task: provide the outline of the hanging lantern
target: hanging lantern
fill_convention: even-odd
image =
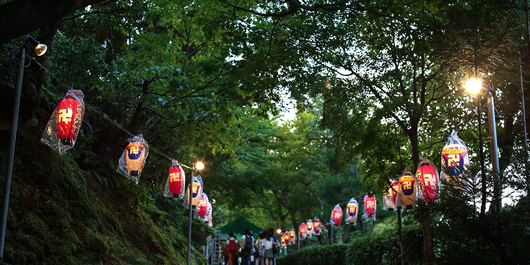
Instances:
[[[84,96],[81,90],[69,90],[63,100],[58,105],[54,111],[51,118],[49,120],[46,128],[40,141],[49,146],[53,149],[58,151],[60,154],[64,154],[75,145],[76,139],[81,127],[84,114],[85,106],[83,99]]]
[[[402,174],[399,179],[399,181],[401,185],[400,194],[403,205],[410,209],[415,204],[416,200],[416,185],[414,176],[410,171],[406,170]]]
[[[60,138],[65,146],[72,146],[76,138],[82,123],[83,109],[81,104],[76,98],[67,97],[60,102],[57,108],[58,109],[57,118],[58,137]]]
[[[208,203],[208,207],[207,220],[210,224],[212,219],[212,214],[213,208],[211,203],[210,202],[209,200]]]
[[[342,209],[339,204],[337,204],[332,211],[331,218],[330,218],[332,221],[332,225],[339,226],[341,222],[342,214]]]
[[[185,176],[184,172],[182,168],[177,161],[173,160],[172,165],[169,170],[168,181],[167,179],[164,195],[166,197],[171,197],[175,198],[182,199],[184,195],[185,181]]]
[[[438,172],[435,166],[431,161],[427,159],[423,159],[420,163],[416,172],[416,177],[418,184],[420,194],[424,201],[428,202],[437,199],[439,195],[439,179]]]
[[[299,238],[302,240],[304,240],[307,234],[307,231],[305,223],[301,223],[300,227],[299,228]]]
[[[311,219],[308,219],[307,223],[306,224],[306,232],[308,237],[311,237],[314,229],[314,225]]]
[[[203,186],[202,177],[199,175],[193,177],[192,192],[192,206],[193,208],[197,207],[201,195],[203,190]],[[189,187],[190,185],[188,183],[187,192],[187,198],[185,202],[184,202],[186,206],[189,202]]]
[[[385,207],[385,209],[389,211],[393,211],[394,209],[393,195],[394,191],[392,188],[389,188],[385,194],[383,196],[383,200]]]
[[[401,208],[403,204],[402,205],[400,193],[401,193],[401,184],[398,180],[394,180],[392,183],[392,197],[393,203],[395,208]]]
[[[442,172],[442,176],[445,177],[448,182],[452,183],[453,187],[460,191],[464,190],[466,183],[462,178],[462,174],[465,169],[469,166],[469,159],[467,147],[463,141],[458,137],[457,133],[453,130],[450,137],[448,137],[448,140],[443,149],[441,157],[441,165],[444,170]]]
[[[376,200],[374,196],[368,196],[368,195],[364,197],[364,212],[363,217],[367,220],[375,221],[376,209]]]
[[[290,234],[291,233],[287,232],[283,235],[284,242],[286,242],[286,244],[290,244]]]
[[[290,244],[291,244],[295,243],[295,239],[296,239],[295,235],[297,234],[295,232],[292,228],[289,232],[290,238]]]
[[[320,225],[321,225],[319,219],[315,218],[313,222],[314,232],[313,234],[316,235],[320,235],[321,228]]]
[[[147,158],[149,149],[147,143],[141,134],[130,139],[128,139],[129,143],[122,154],[121,159],[120,157],[118,172],[126,176],[130,179],[136,181],[138,184],[139,179]]]
[[[198,205],[198,209],[197,213],[199,217],[203,217],[203,218],[207,216],[208,204],[208,195],[207,197],[206,193],[202,192],[201,196],[199,198]]]
[[[356,225],[356,223],[358,216],[358,203],[355,198],[351,198],[347,205],[347,213],[345,216],[346,225],[347,224],[351,224]]]

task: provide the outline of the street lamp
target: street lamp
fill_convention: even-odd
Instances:
[[[494,101],[493,97],[495,94],[493,87],[491,84],[485,92],[488,96],[487,101],[488,112],[489,134],[491,138],[490,149],[493,171],[497,178],[497,182],[494,187],[495,205],[499,211],[502,211],[502,198],[501,200],[502,193],[500,187],[500,179],[499,172],[500,174],[499,164],[497,142],[496,125]],[[483,200],[481,213],[484,213],[486,199],[486,185],[484,167],[484,161],[482,147],[481,109],[480,98],[480,92],[482,89],[482,80],[475,78],[470,78],[465,85],[467,90],[472,94],[476,95],[479,130],[479,145],[481,161],[482,186]]]
[[[195,174],[195,170],[199,171],[203,169],[205,165],[201,162],[197,162],[192,168],[192,173],[190,178],[189,191],[188,190],[189,198],[188,204],[189,210],[189,219],[188,240],[188,246],[187,261],[187,265],[190,265],[191,259],[191,241],[192,221],[192,201],[193,195],[192,197],[193,191],[193,178]]]
[[[6,229],[8,208],[9,202],[10,190],[15,148],[20,101],[23,78],[26,46],[33,46],[35,49],[36,56],[42,56],[47,50],[47,46],[40,43],[32,37],[28,35],[24,39],[20,48],[19,47],[20,57],[16,90],[15,93],[15,97],[13,114],[11,132],[10,148],[6,172],[5,190],[4,195],[2,218],[0,237],[0,263],[3,263],[4,248]]]

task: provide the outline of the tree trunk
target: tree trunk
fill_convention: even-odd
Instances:
[[[423,253],[426,265],[431,265],[435,264],[434,259],[434,253],[432,232],[431,232],[427,209],[418,209],[418,219],[421,225],[423,234]],[[418,127],[419,119],[412,116],[411,121],[411,129],[409,130],[409,134],[411,145],[412,156],[413,164],[413,169],[410,171],[414,173],[417,166],[420,160],[419,156],[418,135]]]

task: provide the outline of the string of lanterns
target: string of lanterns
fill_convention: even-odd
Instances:
[[[403,206],[411,210],[418,197],[427,202],[437,200],[439,196],[440,177],[434,164],[425,157],[418,166],[415,175],[406,169],[397,180],[393,180],[391,186],[383,196],[383,202],[386,210],[392,211]],[[84,95],[81,90],[69,89],[63,100],[58,104],[49,120],[40,141],[55,150],[62,155],[68,150],[74,147],[83,119],[85,108]],[[453,131],[442,151],[441,159],[442,167],[447,168],[447,174],[442,171],[442,176],[455,185],[460,190],[464,190],[464,184],[461,177],[463,171],[469,164],[469,158],[466,145]],[[149,153],[149,146],[141,134],[128,139],[129,143],[121,155],[117,172],[138,183],[140,177]],[[212,206],[203,190],[202,177],[193,175],[192,192],[192,207],[196,209],[195,213],[197,217],[211,225],[211,218]],[[180,163],[173,158],[163,196],[179,199],[183,199],[185,192],[185,175]],[[365,195],[363,219],[376,221],[376,197]],[[299,236],[301,240],[311,236],[314,230],[317,235],[320,231],[320,224],[316,218],[315,225],[310,218],[306,224],[302,223],[299,228]],[[358,203],[353,197],[348,203],[345,218],[346,224],[356,225],[358,214]],[[339,226],[343,215],[342,209],[338,203],[331,212],[330,223],[334,226]],[[293,244],[295,237],[294,230],[281,238],[286,243]],[[184,206],[189,207],[188,200],[184,200]],[[132,135],[122,127],[112,122],[121,129]],[[48,70],[38,63],[42,68],[48,72]],[[170,157],[157,151],[166,157]],[[191,194],[187,194],[188,199]]]
[[[462,177],[465,170],[469,164],[469,160],[467,148],[464,142],[460,139],[454,130],[448,138],[448,140],[442,151],[441,158],[441,165],[447,170],[442,172],[442,176],[440,176],[436,167],[433,162],[424,157],[417,166],[415,174],[408,170],[403,171],[399,178],[391,181],[391,185],[383,195],[383,201],[384,209],[388,211],[394,211],[403,207],[410,209],[417,203],[417,200],[422,200],[426,203],[439,200],[440,183],[442,178],[444,178],[460,191],[464,190],[466,184]],[[355,225],[358,219],[359,204],[355,198],[351,198],[348,202],[346,208],[346,213],[344,217],[346,224]],[[364,211],[363,218],[366,220],[376,221],[376,200],[375,196],[366,195],[364,198]],[[331,212],[330,223],[333,226],[340,226],[342,218],[343,212],[340,204],[336,204]],[[311,234],[308,224],[302,223],[299,230],[301,240]],[[315,218],[315,224],[312,224],[315,232],[319,232],[320,226]],[[289,235],[286,233],[284,236],[286,241]]]
[[[85,103],[83,100],[84,95],[81,90],[77,90],[69,89],[64,98],[56,107],[49,120],[40,141],[62,155],[75,146],[76,140],[82,123],[85,110]],[[117,172],[138,184],[139,180],[149,154],[149,145],[140,133],[128,139],[129,143],[120,157]],[[203,184],[201,175],[193,176],[192,208],[195,209],[195,217],[200,219],[212,226],[212,206],[203,190]],[[182,164],[172,158],[172,164],[169,169],[168,177],[163,196],[178,199],[184,199],[185,189],[185,173],[181,166]],[[183,204],[186,208],[189,207],[186,199]],[[130,134],[130,133],[113,122],[117,126]],[[170,157],[164,154],[165,157]]]

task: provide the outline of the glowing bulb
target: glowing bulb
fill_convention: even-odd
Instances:
[[[474,78],[470,78],[470,79],[466,81],[465,86],[468,91],[469,92],[474,95],[475,95],[481,90],[482,86],[482,81],[479,79]]]
[[[41,56],[45,54],[47,50],[47,46],[45,44],[39,43],[35,48],[35,52],[37,56]]]
[[[277,228],[277,233],[280,234],[281,234],[282,230],[279,228],[278,230]]]
[[[202,162],[198,162],[196,163],[196,167],[199,171],[200,170],[204,169],[204,164]]]

